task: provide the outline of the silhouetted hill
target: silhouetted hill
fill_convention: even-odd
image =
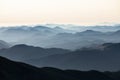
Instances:
[[[111,77],[112,78],[117,79],[115,80],[120,80],[120,71],[113,72],[107,71],[103,73]]]
[[[14,60],[16,60],[20,61],[18,60],[22,61],[34,59],[38,59],[38,58],[50,55],[57,54],[62,54],[70,52],[69,50],[57,48],[47,48],[35,47],[22,44],[18,45],[16,45],[10,48],[6,49],[4,49],[0,50],[0,55],[7,57]]]
[[[108,75],[101,72],[95,71],[84,71],[86,72],[82,71],[68,70],[60,70],[60,69],[45,67],[47,68],[37,68],[30,65],[18,62],[14,62],[2,57],[0,57],[0,80],[117,80],[113,78],[112,78]]]
[[[30,63],[37,66],[47,66],[60,68],[67,69],[72,69],[87,70],[91,70],[91,69],[104,71],[109,70],[107,71],[119,70],[120,64],[119,65],[120,61],[120,43],[106,43],[108,44],[104,44],[99,47],[101,48],[94,49],[90,48],[82,49],[78,50],[63,54],[59,54],[53,55],[48,56],[37,59],[35,59],[27,62]]]
[[[70,69],[87,70],[93,70],[108,71],[119,70],[120,64],[119,65],[120,57],[120,43],[106,43],[102,45],[101,45],[96,48],[86,48],[73,51],[65,50],[66,49],[52,48],[47,48],[35,47],[22,44],[21,45],[17,45],[7,49],[1,49],[0,51],[0,55],[1,55],[8,58],[13,60],[25,62],[30,64],[33,65],[40,67],[46,67],[44,66],[53,67],[66,69]]]

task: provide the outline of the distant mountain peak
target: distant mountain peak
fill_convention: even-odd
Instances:
[[[10,44],[2,40],[0,40],[0,49],[7,48],[11,47],[10,46]]]
[[[35,28],[47,29],[50,29],[50,27],[43,26],[39,25],[32,27]]]
[[[30,48],[37,48],[44,49],[40,47],[36,47],[24,44],[19,44],[11,47],[12,48],[25,48],[23,49]]]
[[[58,29],[59,30],[64,29],[58,26],[55,27],[54,28],[54,29]]]
[[[120,50],[120,43],[107,43],[103,44],[103,45],[105,49],[113,50],[113,49],[117,51]]]
[[[14,46],[12,47],[28,47],[28,45],[23,44],[19,44]]]
[[[99,31],[89,30],[87,30],[82,32],[86,33],[101,33]]]

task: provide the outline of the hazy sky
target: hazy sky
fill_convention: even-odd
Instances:
[[[112,22],[116,23],[120,23],[120,0],[0,0],[0,25],[8,25],[25,24],[37,24],[46,23],[71,24],[78,24],[87,25],[100,23],[107,22],[113,23]]]

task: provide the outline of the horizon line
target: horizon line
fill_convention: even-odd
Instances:
[[[83,24],[85,25],[81,24],[76,24],[72,23],[74,24],[70,23],[72,24],[68,23],[43,23],[29,24],[8,24],[10,25],[6,24],[0,24],[0,27],[10,27],[23,26],[32,26],[30,27],[34,26],[32,27],[39,25],[44,25],[42,26],[49,25],[57,25],[55,26],[59,25],[63,26],[62,25],[68,26],[67,25],[80,26],[109,26],[120,25],[120,23],[113,23],[103,22],[105,23],[101,23],[88,25]]]

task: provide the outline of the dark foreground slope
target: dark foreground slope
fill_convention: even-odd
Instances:
[[[31,66],[30,65],[18,62],[14,62],[2,57],[0,57],[0,80],[117,80],[117,79],[110,77],[107,73],[105,74],[101,72],[95,71],[89,71],[83,72],[83,71],[67,70],[62,70],[54,68],[47,68],[49,67],[43,68],[38,68]]]

